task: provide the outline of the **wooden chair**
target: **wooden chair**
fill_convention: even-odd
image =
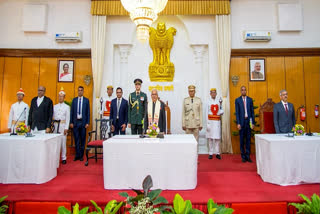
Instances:
[[[51,122],[50,133],[55,133],[60,134],[59,130],[60,124],[61,121],[59,120],[54,120]],[[54,125],[57,124],[56,126]],[[56,128],[56,133],[55,131]]]
[[[171,111],[169,106],[168,105],[168,101],[165,103],[159,98],[159,101],[165,104],[166,117],[166,127],[167,131],[166,129],[166,134],[171,134]]]
[[[86,150],[86,157],[87,159],[85,163],[85,166],[88,166],[89,160],[90,159],[95,159],[97,163],[97,159],[103,159],[103,152],[98,152],[98,148],[99,149],[101,150],[103,147],[103,141],[104,141],[109,138],[108,131],[108,129],[112,121],[108,119],[95,119],[95,130],[88,132],[88,142]],[[94,149],[94,155],[90,156],[89,155],[89,151],[92,149]],[[94,133],[94,137],[93,139],[93,135]],[[100,155],[99,157],[97,156]]]
[[[275,131],[273,119],[273,107],[275,103],[273,102],[271,98],[268,98],[266,102],[262,105],[260,106],[259,113],[259,117],[261,128],[261,133],[263,134],[267,134],[275,133]]]

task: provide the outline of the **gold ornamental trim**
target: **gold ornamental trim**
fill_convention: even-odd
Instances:
[[[231,13],[230,4],[230,0],[169,0],[164,10],[159,15],[227,15]],[[120,0],[91,0],[91,14],[94,15],[108,16],[115,15],[128,16],[129,14],[123,7]]]

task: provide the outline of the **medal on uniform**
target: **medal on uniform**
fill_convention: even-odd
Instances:
[[[144,101],[144,97],[143,96],[139,98],[141,99],[139,100]]]

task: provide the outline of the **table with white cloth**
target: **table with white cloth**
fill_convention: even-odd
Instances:
[[[195,188],[197,184],[197,142],[193,135],[165,135],[163,139],[155,138],[141,138],[137,135],[117,135],[103,142],[103,157],[104,179],[104,185],[105,189],[142,189],[142,184],[143,180],[147,175],[151,175],[153,182],[153,189],[186,190]]]
[[[39,134],[32,137],[18,136],[20,135],[10,136],[8,133],[0,135],[0,183],[30,183],[39,184],[47,182],[57,176],[57,169],[59,166],[60,149],[63,135],[59,134]]]
[[[302,136],[288,137],[287,134],[255,134],[256,154],[257,172],[265,182],[267,182],[284,186],[289,185],[296,185],[306,183],[320,183],[320,136]]]

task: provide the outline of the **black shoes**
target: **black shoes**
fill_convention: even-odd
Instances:
[[[213,157],[213,155],[209,155],[208,159],[212,159]]]
[[[80,161],[83,161],[83,157],[82,158],[81,156]]]
[[[217,154],[216,157],[217,159],[221,160],[221,158],[220,154]]]
[[[73,161],[75,161],[79,160],[76,156]]]
[[[66,160],[62,160],[62,164],[66,164],[67,163]]]
[[[246,160],[251,163],[252,163],[252,160],[249,158]]]
[[[242,158],[242,162],[244,163],[248,160]]]

